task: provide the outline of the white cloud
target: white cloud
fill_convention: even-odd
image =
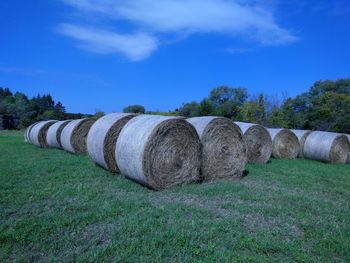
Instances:
[[[151,32],[159,38],[169,33],[185,35],[196,33],[217,33],[226,35],[232,37],[239,37],[252,40],[264,45],[276,45],[294,42],[297,38],[287,30],[278,25],[273,15],[273,7],[265,1],[257,0],[158,0],[62,0],[66,3],[74,7],[79,11],[94,15],[99,14],[106,18],[117,22],[121,20],[129,22],[141,30],[147,32]],[[158,46],[154,44],[149,50],[151,53]],[[94,38],[97,38],[98,32],[94,30]],[[158,42],[153,35],[153,43]],[[127,48],[125,48],[119,52],[126,52]]]
[[[99,29],[80,26],[69,24],[62,24],[58,27],[58,31],[81,42],[80,46],[90,51],[102,54],[117,53],[125,55],[129,59],[133,61],[141,60],[147,58],[153,51],[157,49],[157,39],[145,33],[125,34],[120,34],[113,32]]]

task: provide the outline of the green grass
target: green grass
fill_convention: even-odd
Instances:
[[[249,175],[240,181],[224,180],[173,188],[166,191],[154,192],[117,175],[110,174],[92,163],[87,156],[75,156],[60,150],[40,148],[24,143],[22,132],[0,132],[0,262],[17,261],[97,262],[106,261],[135,262],[214,262],[350,262],[350,165],[333,165],[305,160],[274,160],[266,165],[248,165]]]

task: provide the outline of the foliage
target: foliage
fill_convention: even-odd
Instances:
[[[225,86],[221,86],[213,89],[210,93],[208,97],[203,99],[200,103],[193,101],[190,103],[184,103],[177,111],[178,115],[189,117],[211,115],[222,116],[237,120],[256,123],[272,127],[277,127],[303,129],[320,130],[346,133],[350,133],[350,79],[340,79],[335,81],[318,81],[306,92],[299,95],[294,98],[288,97],[282,101],[278,101],[270,99],[263,94],[256,96],[248,96],[247,90],[243,88],[234,88]]]
[[[129,113],[144,114],[145,112],[145,107],[141,105],[130,105],[126,107],[123,110],[124,113]]]

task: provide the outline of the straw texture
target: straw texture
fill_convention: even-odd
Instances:
[[[87,150],[86,145],[86,138],[89,131],[91,127],[96,120],[97,119],[91,118],[86,118],[82,119],[74,120],[68,123],[63,129],[61,135],[61,142],[63,149],[69,152],[77,154],[81,154],[86,153]]]
[[[30,142],[35,145],[43,148],[47,148],[48,146],[46,139],[47,132],[51,125],[52,125],[58,121],[52,120],[48,120],[50,121],[42,121],[33,126],[30,132]]]
[[[347,159],[348,159],[349,149],[350,148],[348,139],[345,135],[331,132],[313,131],[306,139],[304,146],[304,154],[305,158],[327,162],[334,163],[346,163]]]
[[[59,121],[55,123],[48,129],[47,134],[46,140],[47,140],[48,147],[58,148],[62,148],[62,146],[60,142],[60,136],[63,129],[70,121],[71,120],[66,120],[62,121]]]
[[[347,158],[347,163],[350,163],[350,151],[349,149],[348,160]],[[348,139],[349,144],[350,146],[350,135],[346,135]]]
[[[281,159],[296,159],[300,151],[300,145],[297,137],[294,133],[289,130],[285,129],[267,129],[271,137],[273,144],[273,148],[272,155],[274,158]]]
[[[308,130],[299,130],[291,129],[291,130],[298,138],[300,146],[300,150],[298,156],[300,158],[304,158],[304,147],[305,141],[307,137],[312,131]]]
[[[200,158],[201,152],[200,141],[196,132],[192,125],[181,118],[151,115],[140,115],[130,120],[124,127],[121,132],[117,141],[116,154],[116,160],[121,173],[129,178],[154,189],[158,190],[170,187],[174,185],[180,185],[200,180]]]
[[[248,163],[266,163],[270,159],[272,152],[273,147],[272,144],[272,140],[266,128],[262,126],[257,124],[240,122],[235,122],[240,128],[243,134],[243,138],[246,144],[247,149]]]
[[[27,128],[25,132],[25,142],[31,143],[30,136],[31,129],[38,123],[40,122],[36,122],[34,123],[27,127]]]
[[[247,160],[246,149],[240,128],[229,119],[221,117],[206,116],[208,117],[196,117],[187,119],[188,122],[194,126],[201,141],[202,147],[202,153],[201,172],[203,180],[210,180],[220,178],[237,178],[242,176]]]
[[[97,120],[92,126],[88,134],[87,139],[87,150],[89,155],[94,162],[106,169],[113,172],[119,172],[116,162],[115,153],[116,143],[119,135],[122,129],[127,122],[131,119],[136,116],[135,114],[119,113],[113,113],[104,116]]]

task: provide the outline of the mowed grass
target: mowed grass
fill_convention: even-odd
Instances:
[[[266,165],[247,165],[249,175],[238,181],[224,180],[173,188],[169,190],[156,192],[143,187],[119,175],[114,175],[94,165],[87,156],[75,156],[57,149],[41,149],[25,143],[21,132],[0,132],[0,262],[16,261],[99,262],[106,261],[137,262],[350,262],[350,165],[333,165],[307,160],[274,160]]]

